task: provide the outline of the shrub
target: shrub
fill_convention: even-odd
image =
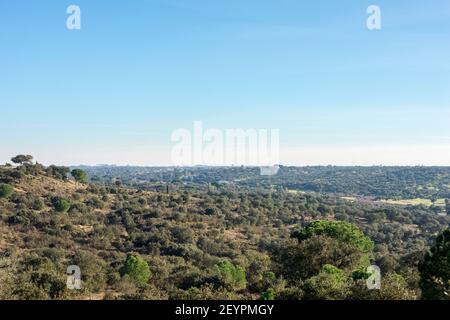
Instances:
[[[148,281],[151,276],[151,272],[149,267],[147,263],[141,256],[135,253],[128,254],[125,262],[120,271],[121,276],[128,276],[131,280],[137,284],[144,284]]]
[[[235,290],[241,290],[245,288],[247,284],[245,270],[239,266],[236,266],[228,260],[224,260],[216,264],[216,268],[219,274],[220,278],[224,283],[224,284],[228,285]]]
[[[58,197],[54,197],[53,199],[52,197],[52,204],[56,211],[61,212],[67,212],[70,208],[70,202],[66,199]]]
[[[447,229],[437,236],[434,244],[419,265],[419,270],[421,275],[420,284],[422,291],[422,298],[426,300],[450,300],[450,229]]]
[[[71,174],[77,182],[83,183],[87,183],[88,181],[88,176],[86,172],[80,169],[75,169],[71,171]]]
[[[5,198],[9,196],[13,191],[13,187],[11,185],[7,184],[0,184],[0,198]]]
[[[318,220],[320,221],[315,221],[293,236],[297,237],[300,241],[311,238],[314,235],[323,235],[337,240],[343,243],[346,243],[354,245],[364,252],[371,252],[374,246],[373,242],[367,237],[364,234],[358,227],[350,223],[341,221],[328,221]]]

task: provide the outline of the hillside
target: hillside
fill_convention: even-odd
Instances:
[[[418,298],[420,294],[417,265],[437,234],[448,225],[448,217],[442,217],[426,206],[403,206],[350,202],[337,197],[280,190],[244,188],[236,189],[227,185],[217,185],[208,189],[194,185],[175,186],[163,191],[146,191],[115,184],[90,184],[73,181],[68,169],[53,166],[46,168],[37,164],[24,164],[17,167],[0,166],[0,183],[12,185],[13,191],[0,199],[0,280],[3,284],[0,290],[0,298],[41,299],[130,299],[211,299],[257,299],[261,297],[275,297],[280,299],[363,298]],[[339,221],[357,227],[374,246],[368,251],[361,252],[355,247],[339,244],[339,240],[318,234],[305,241],[295,235],[314,221]],[[361,282],[351,276],[363,257],[366,264],[370,260],[380,266],[386,276],[385,291],[370,294],[361,289]],[[345,291],[336,297],[312,287],[325,264],[337,267],[346,275]],[[81,270],[83,285],[80,291],[66,288],[66,270],[69,265],[78,265]]]
[[[352,196],[360,196],[384,199],[426,199],[441,205],[446,199],[450,199],[450,167],[427,167],[423,166],[407,167],[372,166],[368,167],[320,166],[297,167],[281,166],[275,176],[265,176],[260,174],[260,168],[254,167],[188,167],[184,168],[170,167],[96,166],[82,166],[81,168],[90,174],[93,181],[102,182],[108,182],[118,179],[127,185],[143,188],[158,188],[158,182],[186,183],[198,185],[221,182],[225,182],[238,187],[257,188],[275,186],[286,189],[310,192],[328,193]]]

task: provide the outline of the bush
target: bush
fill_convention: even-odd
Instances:
[[[71,171],[71,174],[77,182],[83,183],[87,183],[88,181],[88,176],[86,172],[80,169],[75,169]]]
[[[7,184],[0,184],[0,198],[5,198],[9,196],[13,191],[13,187],[11,185]]]
[[[422,298],[426,300],[450,300],[450,229],[447,229],[437,236],[434,244],[419,265],[419,270],[421,275],[420,284],[422,291]]]
[[[70,208],[70,202],[66,199],[58,197],[54,197],[53,199],[52,197],[52,204],[57,212],[67,212]]]
[[[299,232],[293,235],[300,241],[311,238],[314,235],[323,235],[337,240],[343,243],[346,243],[354,245],[364,252],[372,252],[374,245],[370,238],[366,237],[362,231],[356,226],[350,223],[341,221],[328,221],[318,220],[320,221],[315,221]]]
[[[31,208],[34,210],[40,211],[41,210],[44,208],[44,204],[42,200],[40,198],[36,198],[32,201]]]
[[[208,207],[210,208],[206,208],[204,212],[205,215],[212,215],[216,214],[216,212],[215,208]]]
[[[241,266],[236,266],[228,260],[224,260],[216,264],[216,268],[222,281],[233,289],[236,290],[241,290],[246,288],[247,283],[245,270],[240,267]]]
[[[89,205],[87,206],[92,207],[98,209],[103,209],[105,207],[105,203],[97,197],[93,197],[86,201],[86,205]]]
[[[120,270],[120,274],[123,276],[128,276],[131,280],[137,284],[146,284],[151,276],[151,272],[149,267],[146,261],[139,255],[135,253],[128,254],[125,262],[123,266]]]

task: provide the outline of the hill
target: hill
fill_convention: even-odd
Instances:
[[[0,166],[0,183],[12,186],[14,191],[0,199],[0,280],[2,284],[0,298],[39,299],[212,299],[257,299],[262,297],[283,299],[314,298],[385,298],[390,295],[396,298],[416,298],[420,296],[417,265],[437,234],[448,225],[448,217],[439,216],[427,206],[403,206],[347,201],[339,197],[259,188],[235,188],[226,184],[216,184],[207,188],[194,184],[177,185],[153,191],[133,188],[114,183],[80,183],[69,177],[69,169],[52,166],[46,168],[38,164],[25,163],[16,167]],[[337,243],[340,239],[318,233],[307,240],[295,236],[314,221],[337,221],[357,227],[374,245],[370,252],[358,252],[359,248]],[[364,258],[364,265],[370,261],[380,266],[386,276],[385,291],[373,295],[360,288],[364,280],[353,275]],[[326,265],[332,265],[345,273],[345,289],[336,297],[332,290],[322,288],[316,277],[328,277]],[[67,268],[71,265],[80,266],[83,287],[79,290],[71,290],[66,286]],[[305,267],[300,261],[308,261]]]

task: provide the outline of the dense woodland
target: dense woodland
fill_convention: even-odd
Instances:
[[[433,206],[419,205],[402,206],[369,201],[343,199],[342,194],[381,198],[449,199],[450,169],[434,167],[282,167],[277,175],[266,177],[260,176],[257,168],[149,168],[104,166],[69,168],[53,166],[46,167],[34,162],[31,156],[22,155],[12,158],[13,164],[0,165],[0,299],[330,299],[450,299],[450,245],[449,218]],[[80,290],[71,290],[66,285],[68,265],[78,265],[81,271],[82,286]],[[365,282],[371,275],[366,271],[369,265],[378,265],[382,273],[380,290],[369,290]]]
[[[109,166],[96,166],[92,167],[79,167],[89,173],[92,181],[109,182],[113,179],[122,181],[130,186],[143,187],[150,187],[160,182],[171,182],[175,184],[184,184],[197,185],[225,183],[235,186],[252,187],[258,188],[275,186],[293,190],[363,196],[378,198],[399,198],[403,199],[424,198],[433,200],[441,198],[450,199],[450,167],[386,167],[382,166],[360,167],[313,166],[303,167],[291,167],[281,166],[277,174],[272,176],[261,176],[259,167],[169,167],[165,168],[155,167]]]

